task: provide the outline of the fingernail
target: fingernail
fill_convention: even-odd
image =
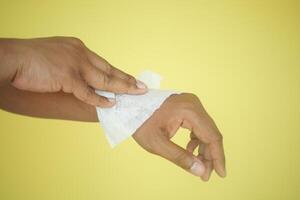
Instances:
[[[137,88],[142,89],[146,89],[147,88],[146,84],[139,80],[137,80],[136,84]]]
[[[191,167],[190,169],[191,173],[197,176],[202,176],[204,173],[205,172],[205,168],[203,164],[199,162],[194,162]]]
[[[113,98],[108,98],[108,101],[112,102],[110,103],[115,103],[117,101]]]

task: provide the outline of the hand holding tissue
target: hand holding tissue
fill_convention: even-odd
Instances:
[[[145,95],[137,95],[117,94],[101,91],[95,91],[100,95],[111,98],[115,98],[116,104],[111,108],[103,108],[97,107],[97,114],[106,136],[109,142],[113,147],[127,138],[132,135],[136,142],[149,152],[161,156],[193,174],[202,178],[206,182],[210,177],[212,170],[215,170],[221,178],[226,176],[225,163],[225,157],[223,148],[222,135],[211,118],[207,113],[196,95],[166,90],[159,90],[160,76],[152,72],[146,71],[138,78],[147,84],[150,89]],[[172,142],[171,139],[180,127],[191,130],[190,139],[185,149]],[[198,153],[194,156],[194,150],[198,147]]]
[[[157,109],[158,109],[168,96],[178,92],[163,90],[159,90],[161,78],[158,74],[148,71],[144,71],[138,78],[142,81],[147,85],[149,89],[147,93],[143,95],[113,94],[115,93],[98,90],[95,92],[100,95],[108,98],[112,98],[116,100],[116,104],[110,108],[105,108],[97,107],[97,112],[100,123],[104,130],[106,136],[111,146],[113,147],[132,135],[153,113]]]

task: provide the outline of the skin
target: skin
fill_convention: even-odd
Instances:
[[[221,178],[226,176],[225,161],[225,157],[223,148],[222,135],[211,118],[207,113],[198,98],[198,97],[192,94],[184,93],[182,94],[170,96],[152,116],[134,133],[133,137],[137,142],[140,145],[149,152],[163,157],[189,172],[197,176],[199,176],[205,181],[209,180],[213,168]],[[190,130],[190,136],[191,138],[185,149],[172,142],[171,139],[180,127]],[[198,147],[198,152],[195,156],[193,152]],[[198,169],[192,166],[197,163]]]
[[[60,43],[44,40],[46,44],[42,44],[38,40],[40,47],[32,52],[28,53],[31,57],[44,59],[37,59],[39,64],[35,62],[28,62],[32,64],[19,64],[23,70],[16,69],[13,67],[16,61],[28,60],[28,58],[19,58],[27,55],[24,50],[19,50],[25,54],[19,53],[13,54],[15,51],[5,49],[6,53],[3,53],[3,45],[5,42],[0,43],[0,56],[0,108],[7,111],[29,116],[56,119],[61,119],[91,122],[98,122],[93,100],[87,100],[88,98],[79,98],[75,93],[76,88],[67,91],[63,89],[68,82],[58,79],[53,82],[52,78],[56,76],[69,77],[74,76],[74,68],[78,70],[78,74],[82,69],[79,67],[70,68],[73,70],[60,71],[62,69],[56,66],[59,59],[59,66],[74,66],[66,63],[75,58],[65,54],[73,54],[74,48],[66,49],[62,53],[59,48],[62,38],[58,38]],[[212,170],[215,170],[219,176],[226,177],[225,162],[225,157],[223,148],[222,135],[211,118],[207,113],[198,98],[192,94],[185,93],[181,94],[171,95],[161,106],[132,136],[138,144],[147,151],[154,154],[162,157],[172,162],[190,173],[200,177],[205,181],[209,180]],[[146,91],[137,89],[135,79],[128,75],[110,66],[109,76],[102,71],[98,75],[104,74],[109,77],[113,77],[113,81],[103,82],[113,87],[103,86],[99,89],[113,88],[127,93],[140,94]],[[185,149],[172,142],[171,139],[176,133],[180,126],[190,130],[190,140]],[[99,96],[101,100],[95,102],[105,106],[112,106],[103,102],[108,101]],[[45,87],[55,82],[61,84],[59,88],[51,87]],[[123,89],[118,89],[120,82],[126,83]],[[86,80],[85,81],[90,89],[92,87],[87,83],[93,83]],[[106,63],[93,53],[96,58]],[[194,154],[195,148],[198,148],[198,152]],[[52,55],[55,50],[60,52]],[[63,58],[59,58],[62,54]],[[27,47],[21,47],[27,49]]]
[[[12,86],[21,90],[44,93],[47,92],[57,92],[61,91],[66,93],[70,93],[80,100],[91,105],[105,107],[111,107],[115,103],[113,99],[108,100],[104,97],[100,96],[95,93],[94,88],[117,93],[140,94],[147,92],[146,85],[136,79],[132,76],[114,67],[105,60],[86,47],[82,41],[76,38],[68,37],[52,37],[50,38],[22,39],[0,39],[0,85],[10,82]]]

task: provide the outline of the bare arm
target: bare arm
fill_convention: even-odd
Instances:
[[[86,47],[78,38],[54,37],[24,40],[8,39],[0,39],[0,108],[15,113],[37,117],[73,120],[92,122],[98,121],[94,106],[111,107],[116,101],[97,95],[93,89],[100,89],[117,93],[142,94],[146,92],[147,88],[142,82],[110,65],[107,61],[97,55]],[[213,169],[222,177],[226,176],[225,165],[225,158],[223,149],[222,136],[213,121],[206,112],[198,98],[190,93],[170,96],[157,111],[134,133],[133,137],[144,149],[167,159],[191,173],[200,177],[204,180],[208,180]],[[191,139],[185,150],[169,140],[177,131],[179,127],[188,128],[191,132]],[[197,156],[192,153],[198,146],[199,152]]]
[[[132,76],[114,67],[104,59],[86,47],[80,39],[67,37],[52,37],[48,38],[22,39],[6,39],[0,38],[0,86],[9,83],[14,87],[21,90],[42,93],[51,93],[62,92],[72,94],[78,99],[93,106],[110,107],[114,105],[114,100],[100,96],[95,93],[94,89],[99,89],[116,93],[138,94],[142,94],[146,92],[147,88],[142,82],[137,80]]]
[[[81,101],[76,98],[71,94],[67,94],[62,92],[50,93],[37,93],[25,91],[17,89],[9,84],[5,84],[0,87],[0,108],[7,111],[20,114],[29,116],[46,118],[74,120],[79,121],[94,122],[98,121],[96,113],[95,107],[85,103]]]
[[[164,157],[180,167],[197,176],[200,176],[204,181],[208,180],[213,169],[222,177],[226,176],[225,165],[225,159],[223,147],[222,136],[215,124],[206,112],[198,98],[192,94],[180,94],[169,97],[157,111],[134,133],[133,138],[146,150],[157,155]],[[17,89],[9,85],[5,85],[0,88],[0,108],[4,109],[11,112],[37,117],[61,119],[74,120],[90,122],[98,122],[95,108],[77,99],[72,94],[58,93],[46,93],[42,94],[23,91]],[[186,149],[181,148],[170,140],[176,133],[179,127],[188,128],[191,132],[191,140],[187,145]],[[195,156],[193,153],[198,146],[199,151]]]

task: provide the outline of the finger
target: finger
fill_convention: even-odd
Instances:
[[[192,131],[190,134],[190,140],[187,145],[186,148],[187,151],[191,153],[193,153],[195,149],[196,149],[199,144],[199,140],[193,133]]]
[[[210,154],[208,149],[206,145],[204,144],[200,144],[199,148],[198,149],[199,155],[197,157],[204,163],[205,167],[205,172],[201,177],[202,180],[204,181],[208,181],[211,175],[211,174],[213,167],[213,166]]]
[[[142,94],[146,92],[147,92],[147,88],[143,86],[143,84],[139,82],[138,83],[134,83],[130,81],[122,79],[118,77],[114,76],[112,76],[99,69],[92,66],[87,66],[84,71],[83,76],[87,83],[91,86],[96,89],[100,89],[106,91],[117,93],[138,94]]]
[[[214,168],[219,176],[224,177],[226,176],[225,162],[225,158],[223,146],[222,136],[209,116],[208,115],[205,119],[202,115],[202,117],[191,117],[190,120],[192,121],[194,134],[204,143],[208,146],[213,163]]]
[[[205,167],[203,163],[195,156],[191,153],[187,151],[171,141],[167,139],[164,139],[156,152],[159,155],[169,160],[175,164],[196,176],[202,176],[205,171]]]
[[[210,178],[213,168],[212,162],[210,161],[205,160],[203,161],[206,168],[206,170],[202,177],[200,178],[204,181],[208,181]]]
[[[191,139],[188,143],[186,147],[186,150],[191,153],[193,153],[196,148],[199,144],[199,143],[198,139]]]
[[[223,147],[223,145],[222,141],[217,141],[210,143],[208,146],[210,152],[211,158],[213,161],[213,166],[215,170],[219,176],[224,177],[226,176],[225,159]]]
[[[107,61],[103,58],[98,55],[94,52],[90,50],[88,50],[88,56],[91,63],[96,67],[100,69],[108,74],[112,75],[110,76],[115,76],[133,83],[135,84],[136,83],[136,79],[132,76],[122,71],[121,70],[114,67]]]
[[[75,97],[84,102],[91,105],[95,106],[106,107],[110,107],[114,105],[115,104],[115,100],[113,99],[108,100],[107,98],[97,95],[94,90],[87,85],[87,83],[80,79],[77,79],[73,85],[73,93]]]

